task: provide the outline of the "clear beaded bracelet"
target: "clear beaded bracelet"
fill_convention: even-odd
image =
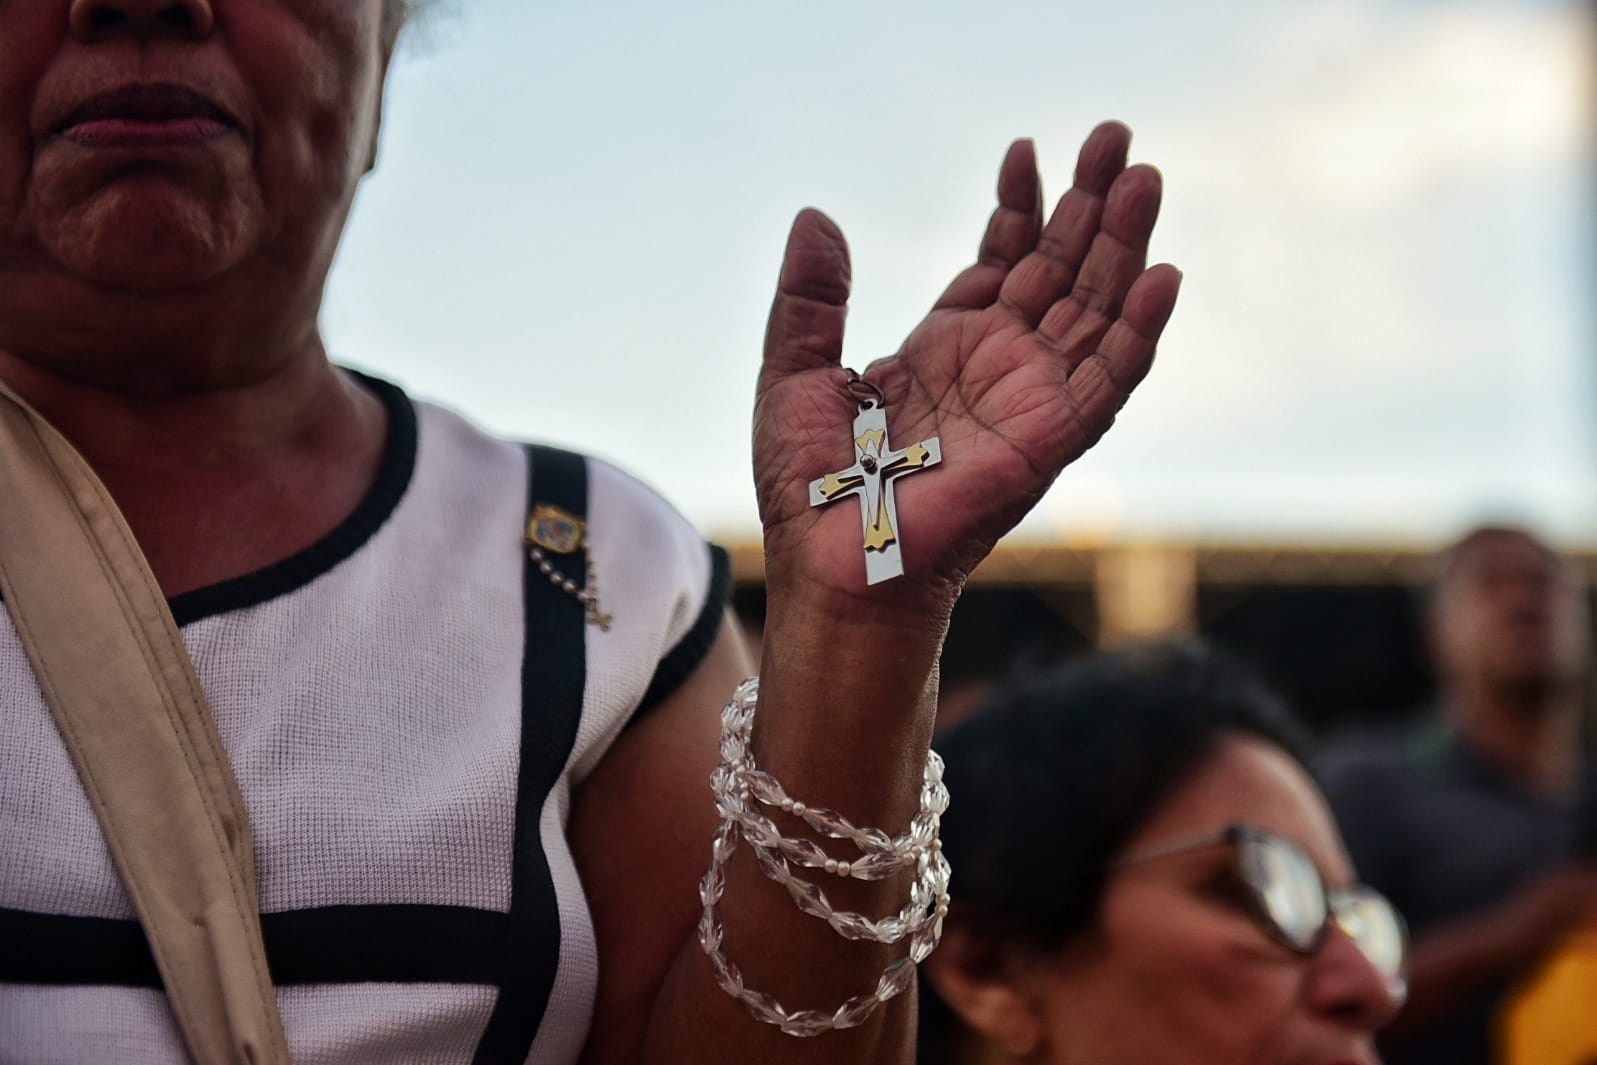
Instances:
[[[791,800],[773,778],[757,769],[748,746],[758,694],[758,678],[750,678],[740,686],[722,715],[721,761],[712,778],[722,822],[713,840],[711,864],[699,886],[703,910],[697,935],[723,990],[741,1001],[755,1018],[798,1037],[862,1025],[880,1005],[901,994],[912,984],[916,965],[932,952],[940,939],[949,901],[947,890],[950,872],[936,832],[948,801],[940,759],[930,751],[921,793],[921,808],[907,831],[895,838],[877,829],[858,829],[833,812]],[[834,1011],[787,1010],[771,996],[747,987],[737,966],[720,949],[724,932],[717,909],[725,888],[724,869],[740,837],[749,842],[766,876],[784,885],[802,911],[821,918],[845,938],[895,942],[910,935],[910,952],[885,968],[872,992],[850,997]],[[876,881],[913,865],[916,873],[908,904],[896,915],[878,921],[835,909],[816,886],[793,875],[786,859],[839,876]],[[809,841],[785,838],[755,804],[783,808],[830,838],[851,840],[863,855],[853,862],[836,860]]]
[[[825,921],[844,938],[893,944],[927,926],[939,899],[945,899],[951,870],[935,837],[928,847],[916,847],[913,854],[868,856],[859,860],[860,864],[877,857],[891,857],[890,873],[903,870],[907,864],[915,866],[916,875],[907,904],[895,915],[877,921],[854,912],[835,910],[822,888],[792,873],[785,856],[791,851],[805,854],[800,863],[842,877],[855,876],[859,879],[882,879],[873,871],[869,875],[856,875],[853,862],[832,858],[807,841],[784,838],[769,819],[750,809],[744,797],[738,794],[739,775],[723,763],[711,777],[721,815],[736,822],[743,838],[750,843],[765,876],[785,887],[801,911]],[[801,845],[807,845],[821,856],[819,862]]]
[[[949,798],[942,780],[944,764],[937,752],[928,750],[918,811],[905,833],[893,838],[877,828],[859,829],[837,812],[793,800],[775,778],[755,767],[749,748],[758,690],[758,677],[744,681],[724,711],[720,748],[723,764],[737,771],[760,804],[781,809],[805,821],[812,829],[831,838],[853,842],[867,857],[853,863],[850,871],[842,874],[864,879],[885,879],[905,865],[913,865],[935,837],[941,814],[947,810]],[[810,867],[825,867],[830,856],[808,840],[787,840],[786,856]],[[773,824],[769,831],[779,836]]]
[[[830,838],[851,841],[865,854],[904,854],[926,845],[936,831],[936,820],[947,807],[947,793],[942,782],[943,762],[936,752],[929,750],[923,777],[920,808],[905,833],[892,839],[879,829],[859,829],[835,811],[793,800],[774,777],[749,765],[741,766],[743,776],[747,779],[751,791],[761,804],[781,809],[802,819],[813,829]],[[744,733],[737,737],[740,743],[731,745],[734,751],[741,749],[746,757],[748,736],[746,724]],[[723,737],[723,758],[733,764],[736,760],[726,757],[728,744]]]

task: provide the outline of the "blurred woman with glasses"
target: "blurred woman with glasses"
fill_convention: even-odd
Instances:
[[[1143,647],[1078,663],[1011,688],[938,740],[954,802],[943,821],[943,845],[958,872],[943,946],[923,966],[920,1061],[925,1065],[1031,1062],[1058,1065],[1372,1065],[1374,1033],[1394,1016],[1404,999],[1404,933],[1400,919],[1381,896],[1357,883],[1331,815],[1306,766],[1305,738],[1285,707],[1253,678],[1200,647],[1172,644]]]

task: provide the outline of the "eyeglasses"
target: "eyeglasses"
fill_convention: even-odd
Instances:
[[[1406,993],[1407,930],[1401,916],[1386,898],[1364,884],[1340,889],[1327,889],[1313,860],[1296,844],[1252,825],[1238,824],[1200,838],[1180,841],[1128,856],[1113,863],[1119,869],[1226,844],[1234,848],[1236,870],[1246,893],[1250,909],[1273,939],[1295,952],[1309,956],[1323,947],[1332,920],[1357,945],[1368,961],[1385,977],[1395,998],[1401,999]]]

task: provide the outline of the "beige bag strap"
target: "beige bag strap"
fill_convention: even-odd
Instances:
[[[74,448],[20,398],[0,384],[0,590],[143,927],[186,1044],[198,1065],[288,1065],[289,1056],[263,949],[255,885],[253,845],[247,812],[206,700],[169,608],[134,538],[104,486]]]

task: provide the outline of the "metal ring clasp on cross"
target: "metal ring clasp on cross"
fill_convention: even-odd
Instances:
[[[851,397],[855,399],[863,411],[885,406],[885,395],[881,388],[866,379],[856,371],[850,368],[843,368],[847,378],[845,387]]]

